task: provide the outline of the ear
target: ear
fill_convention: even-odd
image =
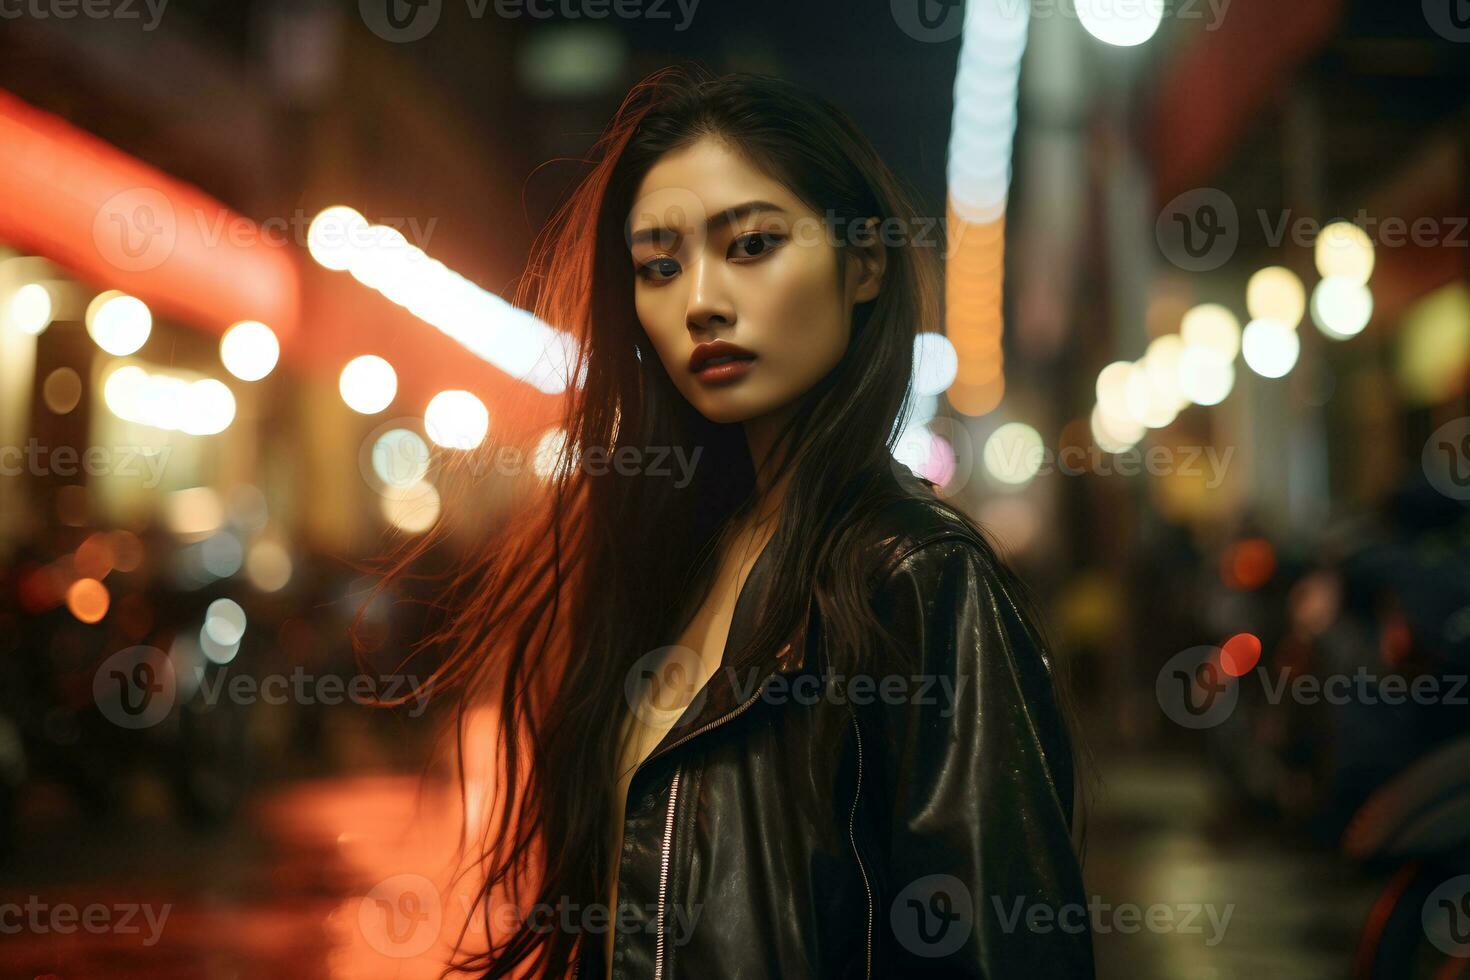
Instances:
[[[879,294],[886,266],[887,251],[879,235],[880,218],[870,217],[852,225],[853,231],[848,253],[858,264],[854,286],[854,301],[858,303],[870,301]]]

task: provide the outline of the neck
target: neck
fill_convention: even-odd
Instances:
[[[779,460],[775,458],[776,440],[781,430],[793,416],[797,406],[793,404],[775,412],[747,421],[744,425],[747,442],[756,472],[755,501],[750,520],[757,528],[774,521],[780,510],[791,476],[790,468],[777,480],[774,471]]]

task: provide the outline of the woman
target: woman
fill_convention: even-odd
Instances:
[[[890,450],[909,393],[915,331],[939,327],[934,243],[903,236],[926,225],[867,141],[837,109],[777,79],[742,74],[715,78],[669,70],[636,85],[596,147],[594,166],[541,236],[518,302],[583,339],[565,420],[566,450],[545,494],[463,573],[448,625],[429,639],[453,651],[437,680],[462,682],[465,707],[494,702],[504,736],[501,786],[479,866],[487,922],[496,895],[561,915],[528,917],[460,965],[488,976],[676,977],[1089,976],[1093,965],[1079,868],[1071,840],[1074,764],[1049,661],[1013,580],[976,526],[893,460]]]

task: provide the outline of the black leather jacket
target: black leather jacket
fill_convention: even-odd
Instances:
[[[820,650],[820,629],[805,627],[778,651],[716,672],[694,703],[635,773],[628,795],[620,861],[614,978],[841,978],[931,976],[1003,978],[1092,977],[1094,970],[1084,891],[1071,840],[1073,766],[1045,652],[1017,608],[1013,587],[987,543],[941,508],[927,487],[909,478],[910,496],[883,511],[871,545],[883,555],[872,600],[877,615],[902,638],[913,659],[862,692],[853,678],[848,683],[850,714],[839,744],[818,739],[811,702]],[[760,556],[737,598],[725,663],[755,627],[755,602],[771,550]],[[575,972],[584,980],[601,980],[606,971],[601,941],[586,942]],[[814,790],[825,804],[815,819],[796,805],[799,790]]]

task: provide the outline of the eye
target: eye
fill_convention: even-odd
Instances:
[[[783,239],[781,235],[769,232],[752,232],[737,237],[731,244],[731,258],[759,258],[778,247]]]
[[[680,271],[678,262],[670,257],[662,256],[640,265],[636,271],[638,276],[648,281],[655,282],[661,282],[668,281]]]

